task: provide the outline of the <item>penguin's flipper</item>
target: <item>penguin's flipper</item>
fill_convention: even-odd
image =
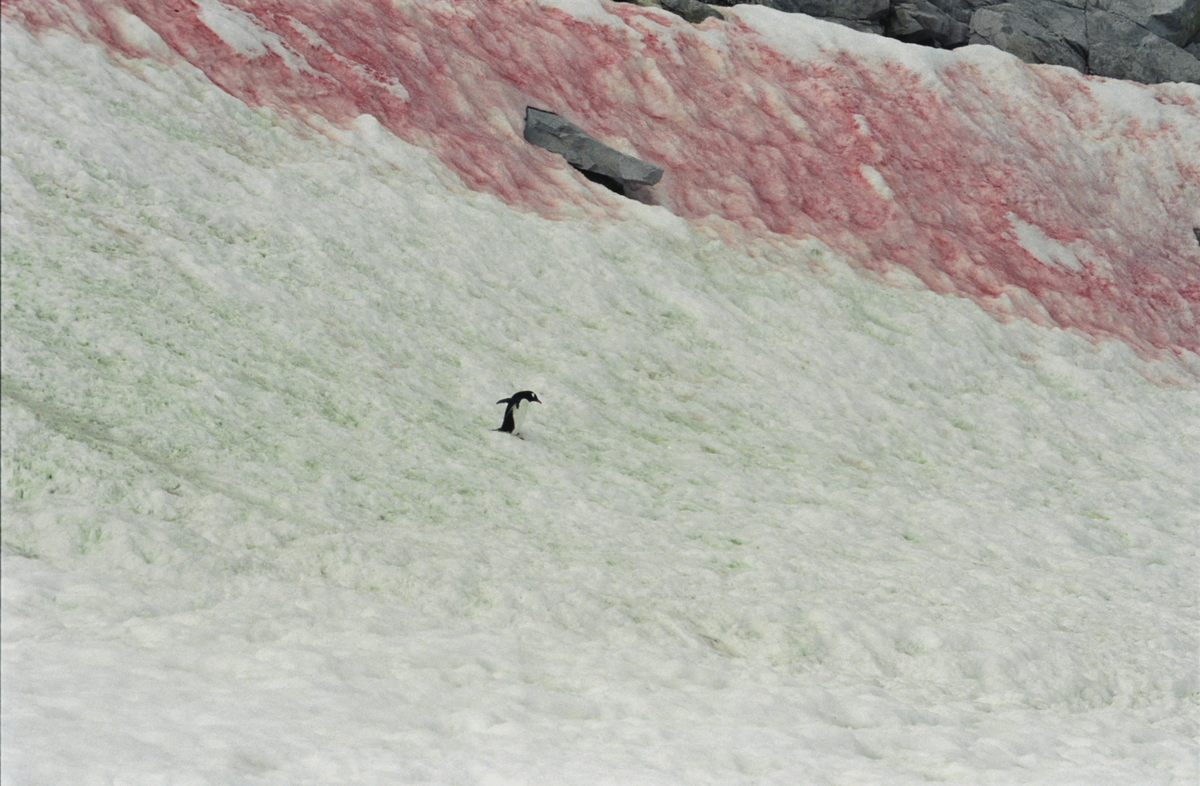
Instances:
[[[511,403],[511,398],[505,398],[496,402],[496,404],[506,404]]]

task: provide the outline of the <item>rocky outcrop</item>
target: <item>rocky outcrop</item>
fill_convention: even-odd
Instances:
[[[1150,83],[1169,81],[1184,81],[1200,84],[1200,61],[1197,56],[1120,14],[1101,10],[1092,10],[1088,12],[1089,73],[1135,80]]]
[[[803,13],[866,31],[878,33],[909,42],[952,49],[968,43],[993,45],[1029,62],[1070,66],[1086,73],[1149,82],[1180,81],[1200,84],[1200,0],[743,0],[786,12]],[[709,0],[709,5],[734,6],[738,0]],[[667,0],[642,0],[666,6]]]
[[[699,23],[709,18],[725,19],[721,13],[706,3],[695,0],[657,0],[663,9],[672,12],[693,23]]]
[[[712,18],[724,19],[723,15],[709,4],[698,0],[616,0],[616,2],[630,3],[646,7],[658,7],[675,14],[692,23],[697,24],[707,19]]]
[[[754,4],[766,6],[785,12],[800,13],[824,18],[869,21],[878,21],[887,15],[891,4],[890,0],[755,0]],[[716,4],[733,4],[724,2]]]
[[[1055,3],[1036,0],[1014,0],[977,9],[970,18],[970,43],[993,45],[1028,62],[1070,66],[1081,71],[1087,71],[1087,39],[1085,13],[1083,9]]]
[[[839,23],[864,32],[883,34],[883,19],[889,14],[892,0],[709,0],[711,5],[728,7],[745,3],[766,6],[786,13],[801,13]]]
[[[555,113],[527,106],[525,117],[524,139],[532,144],[562,156],[572,166],[589,179],[626,196],[658,182],[665,173],[662,168],[622,153],[592,138],[578,127]]]
[[[1153,35],[1181,47],[1197,40],[1197,34],[1200,30],[1200,0],[1090,0],[1088,4],[1089,10],[1111,13],[1124,18],[1138,27]]]
[[[887,36],[908,42],[946,48],[954,48],[967,43],[970,29],[968,24],[955,18],[949,13],[928,0],[902,0],[893,4],[884,27],[884,32]]]

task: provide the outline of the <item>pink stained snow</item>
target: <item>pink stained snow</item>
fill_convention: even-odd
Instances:
[[[36,30],[61,29],[104,44],[124,57],[166,56],[128,16],[136,16],[181,57],[238,99],[304,119],[315,114],[340,125],[368,113],[398,137],[430,150],[472,189],[489,192],[516,207],[558,218],[565,203],[612,217],[608,195],[579,183],[560,158],[525,144],[520,134],[524,108],[532,105],[558,112],[604,142],[666,168],[652,201],[688,219],[724,219],[755,235],[818,239],[862,268],[883,272],[902,265],[936,292],[967,296],[1001,319],[1016,316],[1126,342],[1143,354],[1200,352],[1200,248],[1192,229],[1200,220],[1200,88],[1178,85],[1120,87],[1155,112],[1124,112],[1096,94],[1112,85],[1061,69],[919,50],[908,56],[894,43],[841,31],[789,48],[778,40],[794,26],[797,39],[820,27],[780,17],[780,31],[765,31],[762,9],[695,27],[663,12],[607,2],[325,0],[3,0],[4,16]]]

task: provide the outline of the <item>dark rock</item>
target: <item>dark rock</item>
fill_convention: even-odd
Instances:
[[[1048,3],[1018,2],[1006,2],[976,10],[970,21],[971,43],[989,44],[1015,55],[1026,62],[1065,65],[1085,72],[1087,66],[1086,49],[1081,50],[1085,20],[1081,10]],[[1070,24],[1057,23],[1050,17],[1056,17]]]
[[[1123,17],[1149,32],[1182,48],[1194,40],[1200,32],[1200,0],[1092,0],[1087,8],[1111,13]]]
[[[563,156],[568,162],[590,179],[626,196],[639,188],[657,183],[664,175],[663,169],[617,151],[592,138],[579,128],[556,114],[532,107],[526,107],[524,138],[532,144]]]
[[[907,42],[950,48],[969,43],[993,45],[1029,62],[1070,66],[1082,72],[1146,82],[1182,81],[1200,83],[1200,0],[741,0],[783,11],[804,13],[868,32],[879,32]],[[739,0],[709,0],[710,5],[735,6]]]
[[[675,14],[692,23],[697,24],[709,18],[725,19],[723,15],[708,4],[699,0],[616,0],[616,2],[629,3],[645,7],[657,7]]]
[[[1086,9],[1081,4],[1058,2],[1044,2],[1044,0],[1009,0],[1035,21],[1058,36],[1081,55],[1086,55],[1088,44]]]
[[[659,0],[663,9],[676,14],[693,24],[697,24],[709,18],[715,18],[724,20],[724,16],[718,11],[707,4],[698,0]]]
[[[999,0],[929,0],[929,2],[954,20],[968,24],[971,16],[978,6],[992,4]]]
[[[1195,227],[1193,230],[1195,236],[1197,240],[1197,243],[1200,244],[1200,227]]]
[[[1099,10],[1092,10],[1088,12],[1089,54],[1089,73],[1150,83],[1170,81],[1181,81],[1200,84],[1200,60],[1184,49],[1150,32],[1123,16]]]
[[[967,43],[970,30],[968,25],[953,18],[943,10],[927,0],[902,0],[893,4],[892,11],[884,26],[885,33],[890,37],[907,42],[949,48],[961,46]]]
[[[827,18],[822,21],[835,23],[848,28],[863,32],[879,35],[884,35],[884,25],[878,22],[860,20],[836,18]]]
[[[751,4],[764,6],[788,13],[801,13],[820,18],[826,18],[830,21],[851,20],[878,21],[887,15],[890,7],[890,0],[749,0],[743,3],[726,0],[717,0],[711,5],[731,6],[741,4]]]

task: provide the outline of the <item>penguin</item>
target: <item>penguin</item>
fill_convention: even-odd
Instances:
[[[511,397],[499,400],[496,404],[507,404],[502,424],[496,431],[504,432],[520,436],[519,430],[525,414],[522,403],[527,401],[529,402],[542,403],[534,392],[526,390],[514,393]]]

